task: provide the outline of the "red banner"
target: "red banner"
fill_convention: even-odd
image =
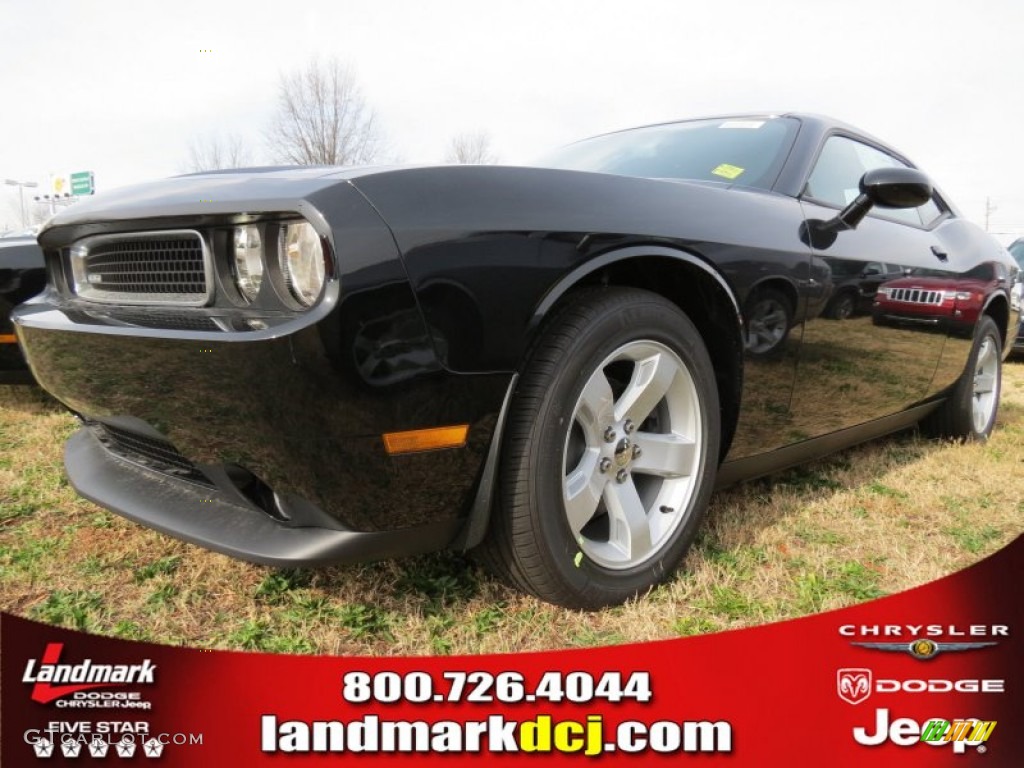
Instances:
[[[437,658],[313,657],[206,651],[96,637],[4,615],[0,627],[2,650],[2,762],[4,766],[121,764],[179,766],[329,765],[358,760],[380,765],[407,765],[417,761],[458,765],[485,756],[489,763],[598,759],[601,765],[643,765],[687,760],[757,766],[1019,766],[1024,764],[1024,654],[1020,589],[1024,586],[1024,537],[974,567],[910,591],[842,610],[762,627],[677,640],[563,652]]]

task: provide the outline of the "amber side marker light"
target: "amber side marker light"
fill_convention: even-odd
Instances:
[[[17,344],[17,339],[16,335],[12,334],[0,334],[0,344]]]
[[[448,448],[456,448],[465,446],[469,424],[458,425],[432,428],[419,430],[385,433],[383,439],[387,452],[391,455],[419,452]]]

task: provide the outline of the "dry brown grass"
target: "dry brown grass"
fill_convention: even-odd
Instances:
[[[701,538],[676,578],[644,599],[612,610],[587,615],[555,608],[507,589],[457,555],[448,554],[309,572],[282,572],[237,562],[139,527],[77,498],[62,476],[61,443],[74,429],[73,420],[36,389],[0,388],[0,610],[104,634],[204,647],[343,654],[477,653],[584,646],[671,637],[751,625],[834,608],[911,587],[969,565],[1024,531],[1024,363],[1006,365],[1000,420],[994,436],[986,445],[953,445],[904,434],[847,451],[820,462],[716,494]]]

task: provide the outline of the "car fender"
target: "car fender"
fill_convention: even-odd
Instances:
[[[999,325],[1003,315],[1005,315],[1005,327],[1000,327],[999,331],[1003,334],[1004,358],[1008,355],[1013,345],[1015,335],[1014,330],[1018,328],[1021,316],[1019,310],[1015,312],[1009,295],[1007,291],[999,289],[987,296],[984,302],[979,315],[979,322],[981,316],[990,315]],[[1003,310],[998,314],[989,311],[995,301],[1003,302]]]
[[[742,316],[739,302],[732,288],[722,275],[709,264],[700,258],[684,250],[660,246],[635,245],[605,252],[579,265],[559,279],[544,296],[534,311],[530,326],[531,333],[537,328],[555,304],[568,292],[588,276],[615,263],[637,258],[663,257],[686,263],[700,269],[714,279],[728,298],[736,314],[738,329],[741,325]]]

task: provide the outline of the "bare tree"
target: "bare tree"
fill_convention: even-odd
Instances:
[[[467,164],[492,164],[497,162],[498,158],[492,149],[489,134],[483,131],[459,134],[451,140],[446,156],[446,161],[450,163]]]
[[[304,165],[360,165],[376,162],[384,150],[382,138],[373,109],[366,103],[353,71],[335,58],[324,61],[314,57],[304,69],[281,75],[279,84],[277,111],[266,137],[276,161]]]
[[[242,139],[236,134],[229,134],[223,137],[217,134],[197,137],[193,137],[189,143],[186,170],[193,172],[245,167],[252,165],[251,154],[244,145]]]

